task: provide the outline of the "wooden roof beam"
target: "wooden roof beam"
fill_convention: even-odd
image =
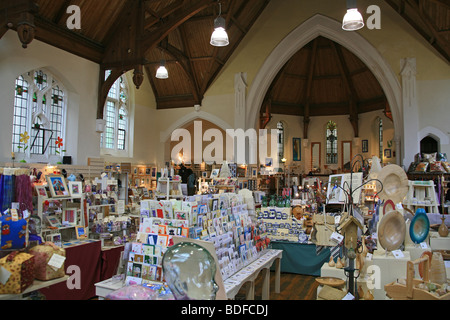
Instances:
[[[350,116],[349,119],[352,125],[354,132],[355,137],[359,137],[359,127],[358,123],[359,119],[358,114],[358,109],[356,101],[358,100],[357,93],[355,89],[349,72],[348,67],[345,61],[342,50],[340,46],[333,42],[333,48],[338,58],[339,62],[338,66],[342,74],[342,79],[349,95],[349,112]]]

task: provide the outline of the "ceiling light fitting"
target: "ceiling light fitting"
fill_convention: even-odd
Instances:
[[[348,31],[355,31],[360,29],[364,27],[364,23],[363,18],[361,14],[357,9],[356,0],[347,0],[347,12],[344,17],[343,20],[342,29]]]
[[[167,79],[169,77],[168,72],[168,71],[165,66],[165,60],[161,60],[160,66],[157,70],[156,74],[156,78],[161,79]]]
[[[221,3],[219,3],[219,13],[218,17],[214,20],[214,31],[211,37],[210,44],[217,47],[223,47],[228,45],[229,44],[229,40],[228,35],[225,29],[225,24],[226,24],[225,20],[221,15]]]

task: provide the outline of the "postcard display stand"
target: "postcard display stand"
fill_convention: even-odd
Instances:
[[[125,285],[136,284],[146,285],[155,281],[163,281],[164,277],[161,264],[163,256],[168,247],[174,244],[174,238],[179,242],[179,238],[207,241],[214,248],[214,252],[221,278],[228,289],[236,287],[239,279],[245,280],[247,275],[245,271],[240,277],[236,275],[250,265],[264,266],[262,258],[271,250],[267,249],[266,229],[263,223],[252,221],[241,196],[231,193],[217,195],[209,195],[188,197],[183,201],[174,199],[168,200],[147,200],[141,201],[141,221],[136,241],[131,244],[131,250],[128,256],[124,255],[126,266],[126,272]]]

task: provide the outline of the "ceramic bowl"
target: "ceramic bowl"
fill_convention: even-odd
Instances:
[[[429,233],[430,225],[430,223],[426,213],[418,211],[415,215],[411,222],[409,231],[411,239],[415,244],[420,243],[424,241],[427,237]]]

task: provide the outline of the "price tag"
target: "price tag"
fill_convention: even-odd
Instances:
[[[344,235],[338,234],[340,233],[333,232],[330,237],[331,240],[336,242],[337,243],[343,242],[342,241],[344,237],[342,236]]]
[[[354,300],[355,298],[351,293],[347,293],[346,296],[343,297],[342,300]]]
[[[57,254],[53,254],[48,263],[48,265],[54,269],[56,271],[60,269],[64,263],[66,257]]]
[[[17,209],[12,209],[10,210],[11,214],[11,220],[14,221],[18,221],[19,219],[19,218],[18,214]]]
[[[335,223],[335,224],[339,224],[340,222],[341,216],[338,215],[334,217]]]
[[[4,268],[5,267],[0,267],[0,282],[4,285],[6,285],[7,281],[8,281],[10,276],[11,276],[11,272]]]
[[[420,242],[420,247],[423,249],[428,249],[428,246],[426,242],[422,242],[421,244]]]
[[[392,253],[396,259],[399,259],[404,258],[404,255],[402,251],[400,250],[395,250],[393,251],[392,252]]]

